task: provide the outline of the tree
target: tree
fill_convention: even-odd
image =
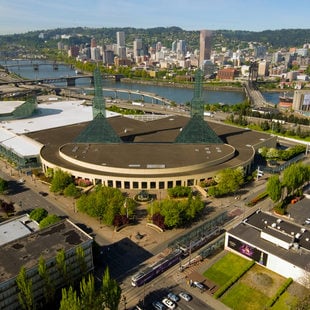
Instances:
[[[18,287],[19,290],[18,295],[19,302],[22,308],[26,310],[32,310],[34,307],[34,303],[32,287],[32,282],[31,280],[27,278],[26,270],[24,266],[22,267],[21,267],[20,271],[16,279],[16,283]]]
[[[85,259],[85,254],[84,249],[80,246],[79,245],[76,249],[76,257],[80,268],[81,274],[81,275],[85,275],[87,271],[87,265]]]
[[[231,193],[235,193],[240,187],[244,182],[244,172],[242,167],[239,167],[235,169],[229,168],[225,169],[215,176],[215,180],[217,183],[217,188],[219,191],[220,195]]]
[[[107,267],[106,267],[102,281],[102,286],[101,290],[100,299],[102,301],[102,305],[107,308],[111,310],[118,310],[119,302],[120,304],[121,294],[121,289],[116,280],[110,278],[109,268]]]
[[[44,285],[43,289],[44,293],[44,297],[47,304],[48,304],[53,300],[55,293],[55,288],[51,281],[50,275],[48,270],[46,264],[45,260],[42,255],[41,255],[39,259],[38,268],[38,272],[41,278],[43,279]]]
[[[54,171],[53,179],[52,180],[50,190],[52,192],[58,193],[59,192],[63,192],[63,191],[70,183],[74,183],[70,174],[61,170],[62,169],[58,169]]]
[[[278,175],[274,175],[270,177],[269,178],[267,182],[266,189],[266,190],[269,196],[273,202],[275,202],[279,201],[282,195],[282,186]]]
[[[80,293],[81,305],[81,309],[85,309],[85,310],[98,308],[96,306],[97,302],[95,289],[94,276],[90,273],[87,280],[83,277],[80,283]]]
[[[56,257],[56,266],[60,274],[63,278],[65,282],[66,283],[68,284],[69,283],[69,279],[67,266],[66,259],[66,254],[64,250],[65,249],[62,249],[58,251]]]
[[[43,218],[39,224],[40,229],[46,228],[47,227],[60,221],[61,219],[56,215],[54,214],[46,216],[44,219]]]
[[[162,202],[161,214],[164,216],[165,220],[164,219],[165,226],[170,228],[180,226],[181,221],[180,212],[179,206],[177,202],[172,200],[165,200],[163,204]]]
[[[1,207],[5,213],[9,216],[11,214],[15,212],[15,208],[13,203],[11,202],[8,203],[4,201],[1,201]]]
[[[288,195],[292,194],[307,181],[309,181],[310,177],[310,168],[309,166],[302,163],[294,163],[288,167],[284,170],[283,175],[282,183],[287,189],[287,191]]]
[[[1,178],[0,179],[0,193],[4,193],[8,188],[8,182],[5,180]]]
[[[44,208],[37,208],[33,210],[30,213],[29,217],[33,220],[34,220],[39,223],[45,218],[47,217],[48,213]]]
[[[80,310],[81,308],[81,302],[77,294],[73,289],[71,285],[68,290],[65,288],[62,289],[62,298],[60,302],[60,306],[59,310]]]
[[[88,194],[82,195],[77,201],[77,207],[80,212],[84,212],[93,217],[96,217],[101,220],[108,225],[112,225],[116,214],[123,214],[127,212],[124,207],[124,203],[125,199],[122,193],[119,189],[103,186],[96,186],[94,190]],[[128,214],[132,213],[136,205],[135,203],[131,203],[131,200],[127,198]]]

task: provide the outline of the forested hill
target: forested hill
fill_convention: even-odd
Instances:
[[[157,42],[161,42],[163,46],[171,47],[172,42],[176,40],[185,40],[189,48],[193,50],[199,48],[199,31],[187,31],[177,27],[159,27],[146,29],[136,28],[94,28],[79,27],[75,28],[61,28],[49,30],[34,31],[21,34],[7,35],[0,36],[0,50],[2,50],[7,46],[14,44],[20,44],[39,48],[55,46],[55,41],[60,41],[59,35],[67,35],[71,38],[63,40],[68,44],[78,44],[90,42],[90,37],[95,37],[98,44],[110,44],[116,42],[116,31],[124,31],[126,38],[126,44],[132,45],[134,39],[139,38],[143,39],[143,42],[149,46],[153,46]],[[273,49],[289,47],[302,47],[303,44],[310,42],[310,29],[282,29],[280,30],[267,30],[259,32],[248,31],[218,30],[213,30],[213,46],[225,46],[232,49],[246,47],[248,42],[257,42],[265,45]],[[44,37],[39,38],[39,34],[44,34]]]

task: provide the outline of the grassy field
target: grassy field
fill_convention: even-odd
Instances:
[[[248,264],[248,260],[245,259],[241,257],[230,252],[228,252],[223,258],[214,264],[202,274],[220,287],[221,286],[223,285],[236,274],[243,270],[246,265]]]
[[[220,299],[227,306],[235,310],[259,310],[264,309],[269,299],[273,297],[286,280],[287,279],[273,272],[268,270],[262,266],[256,264],[239,279]],[[236,274],[240,272],[248,264],[248,260],[239,256],[229,252],[225,256],[215,263],[203,273],[204,276],[219,286],[219,287],[223,285]],[[288,305],[297,300],[288,292],[285,292],[272,308],[273,309],[284,309],[282,310],[291,309]]]
[[[231,308],[236,310],[240,309],[245,310],[260,310],[264,309],[268,301],[268,297],[259,291],[250,287],[243,283],[237,282],[234,286],[225,293],[220,300],[220,301]]]

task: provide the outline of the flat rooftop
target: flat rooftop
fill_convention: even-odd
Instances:
[[[189,121],[188,117],[173,115],[168,115],[147,122],[123,116],[111,117],[107,119],[111,126],[124,143],[116,144],[75,144],[74,140],[88,126],[89,122],[76,124],[29,133],[28,137],[44,145],[41,153],[44,159],[67,168],[97,175],[98,171],[75,165],[65,160],[59,156],[59,149],[71,157],[90,162],[95,162],[100,165],[128,168],[130,166],[135,169],[144,168],[149,164],[164,165],[168,167],[179,167],[192,163],[206,162],[221,158],[232,150],[236,150],[233,158],[222,162],[216,166],[216,170],[240,166],[254,155],[253,146],[265,140],[272,139],[270,135],[223,124],[208,122],[209,126],[220,138],[225,144],[190,144],[174,143],[177,136]],[[211,164],[209,168],[204,167],[204,172],[215,171]],[[150,168],[150,178],[152,173]],[[180,174],[184,173],[180,169]],[[118,175],[113,173],[109,175]]]
[[[1,246],[12,241],[26,236],[30,234],[35,231],[39,231],[39,224],[34,221],[30,219],[28,214],[26,214],[19,217],[9,220],[5,221],[0,224],[0,246]]]
[[[265,212],[255,212],[244,220],[238,225],[229,231],[228,233],[266,252],[268,252],[304,269],[308,267],[310,259],[310,233],[307,228],[293,223]],[[292,244],[296,241],[299,245],[298,250],[292,246],[289,250],[286,249],[270,241],[261,238],[261,232],[263,232],[284,241]],[[298,239],[295,238],[298,233]]]
[[[66,218],[65,220],[41,230],[37,231],[5,244],[0,247],[1,254],[0,263],[0,283],[15,277],[19,272],[21,267],[23,266],[27,269],[32,268],[38,264],[39,257],[42,255],[46,261],[56,256],[58,251],[63,248],[66,251],[92,239],[91,237]]]

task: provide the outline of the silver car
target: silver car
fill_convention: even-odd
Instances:
[[[188,302],[192,299],[192,296],[185,292],[180,292],[179,295],[181,298]]]

